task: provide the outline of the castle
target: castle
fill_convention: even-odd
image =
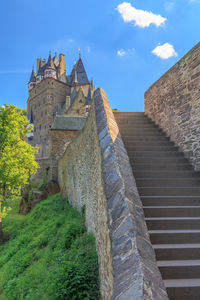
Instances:
[[[53,58],[49,52],[48,62],[38,57],[37,62],[36,76],[33,68],[28,85],[29,95],[27,103],[27,112],[30,123],[34,125],[34,129],[28,138],[30,144],[38,147],[38,153],[36,158],[40,165],[37,176],[40,180],[44,175],[45,166],[50,168],[49,179],[57,179],[57,167],[55,162],[64,152],[67,146],[71,141],[80,131],[83,127],[90,108],[92,96],[94,91],[93,81],[89,81],[79,52],[79,60],[75,63],[70,75],[66,74],[65,54],[60,54],[58,59],[56,52]]]
[[[47,63],[39,59],[37,67],[37,76],[32,72],[29,87],[28,112],[30,121],[34,124],[33,135],[28,138],[31,144],[39,146],[38,160],[40,167],[37,179],[44,177],[47,166],[49,179],[58,180],[62,196],[80,210],[85,206],[85,222],[87,229],[95,234],[97,245],[102,300],[125,300],[140,299],[157,300],[200,299],[200,234],[200,175],[193,170],[200,170],[200,42],[181,59],[145,92],[145,112],[112,112],[106,93],[100,87],[94,91],[93,83],[89,83],[81,58],[76,63],[70,76],[66,75],[64,57],[61,53],[58,61],[56,56],[52,59],[50,54]]]

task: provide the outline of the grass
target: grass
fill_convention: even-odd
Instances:
[[[66,201],[57,194],[38,204],[29,215],[23,216],[18,214],[19,202],[12,202],[13,209],[4,220],[3,225],[4,232],[10,234],[10,240],[6,243],[0,246],[0,300],[20,300],[24,299],[39,300],[60,300],[64,299],[75,300],[96,300],[100,299],[99,288],[98,263],[94,236],[91,234],[87,234],[84,225],[84,213],[81,214]]]

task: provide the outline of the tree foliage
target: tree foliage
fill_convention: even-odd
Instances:
[[[27,184],[31,174],[35,174],[37,170],[38,166],[37,162],[35,160],[35,153],[37,152],[37,148],[32,147],[31,145],[26,142],[27,136],[32,128],[27,118],[24,114],[23,110],[19,109],[13,105],[6,105],[0,108],[0,223],[3,216],[4,218],[6,214],[5,206],[4,208],[1,207],[4,202],[9,198],[19,195],[22,187]]]

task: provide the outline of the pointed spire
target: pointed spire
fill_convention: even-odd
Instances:
[[[41,60],[40,59],[38,70],[37,75],[43,75],[44,71],[43,73],[43,69],[41,64]]]
[[[91,84],[88,91],[88,94],[86,100],[85,105],[91,105],[92,98],[91,93]]]
[[[90,82],[91,89],[92,93],[95,89],[93,79],[93,77]]]
[[[46,68],[56,69],[55,68],[55,66],[52,59],[51,55],[51,51],[49,51],[49,56]]]
[[[71,80],[71,85],[75,84],[74,83],[75,77],[75,69],[77,73],[78,84],[80,85],[84,85],[89,84],[89,82],[84,66],[81,58],[79,58],[79,59],[76,63],[73,68],[70,76]]]
[[[74,86],[76,87],[78,85],[77,72],[75,68],[74,81]]]
[[[35,82],[36,80],[35,72],[34,71],[34,66],[32,70],[32,71],[29,82]]]
[[[80,47],[78,48],[79,52],[79,58],[81,58],[81,51]]]

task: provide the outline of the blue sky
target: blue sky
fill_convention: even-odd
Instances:
[[[0,31],[1,35],[0,60],[0,105],[7,103],[15,104],[19,107],[25,108],[28,95],[27,85],[32,67],[36,62],[36,57],[48,58],[49,50],[63,52],[66,56],[67,72],[70,72],[74,63],[78,58],[78,47],[81,48],[82,57],[89,79],[94,78],[95,88],[100,86],[107,92],[112,108],[117,108],[126,111],[144,111],[144,93],[147,88],[174,64],[199,41],[200,31],[199,21],[200,11],[200,0],[172,0],[166,1],[158,0],[150,1],[136,0],[132,1],[108,0],[76,0],[72,1],[62,0],[53,1],[49,0],[11,0],[9,1],[2,1],[1,6]]]

